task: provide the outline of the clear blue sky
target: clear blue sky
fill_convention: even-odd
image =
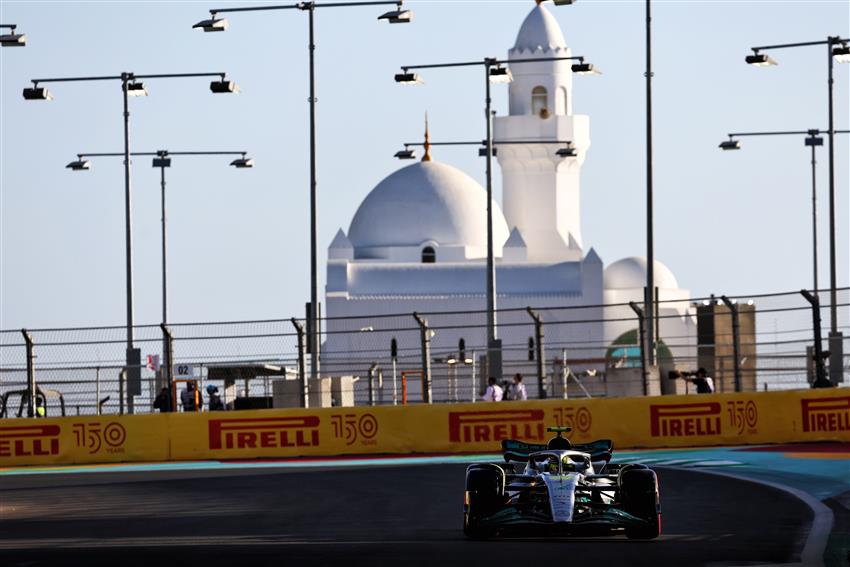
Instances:
[[[257,162],[254,170],[233,170],[225,158],[175,158],[168,175],[171,320],[177,322],[302,316],[309,289],[306,15],[295,11],[230,15],[230,31],[209,35],[190,28],[213,8],[235,6],[239,2],[24,2],[1,0],[0,23],[14,23],[30,37],[27,48],[0,50],[0,328],[124,324],[124,184],[120,159],[95,159],[92,172],[76,173],[63,168],[78,152],[122,150],[121,101],[119,83],[52,84],[55,100],[46,103],[24,102],[20,92],[32,78],[100,74],[225,71],[244,88],[239,96],[212,96],[205,80],[148,81],[148,98],[131,100],[131,146],[134,151],[247,149]],[[811,286],[810,164],[802,137],[745,139],[743,151],[725,154],[716,148],[727,132],[827,128],[825,47],[776,51],[779,67],[753,68],[743,62],[751,46],[824,39],[829,35],[848,36],[849,2],[811,0],[804,2],[654,2],[656,255],[696,297],[711,293],[744,294],[797,289]],[[504,57],[533,1],[411,1],[415,22],[404,26],[376,22],[381,6],[317,11],[319,239],[322,289],[327,246],[340,226],[346,229],[360,201],[380,180],[402,165],[391,157],[403,141],[421,139],[424,113],[429,113],[433,141],[483,138],[481,73],[468,70],[429,71],[425,86],[400,87],[391,80],[400,65]],[[590,115],[592,145],[582,172],[582,210],[584,245],[595,247],[605,263],[645,252],[644,3],[585,0],[567,8],[549,5],[575,55],[584,55],[605,74],[574,80],[574,113]],[[148,158],[136,158],[133,173],[136,322],[157,323],[160,319],[159,177]],[[839,285],[848,285],[848,143],[850,136],[837,136],[836,157]],[[821,285],[828,286],[827,147],[821,149],[818,173]],[[473,149],[438,149],[434,155],[484,182],[484,163]],[[850,65],[836,66],[836,128],[847,129]],[[507,87],[495,88],[495,109],[507,113]]]

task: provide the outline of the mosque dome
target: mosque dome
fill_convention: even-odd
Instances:
[[[434,242],[439,246],[463,246],[487,249],[486,190],[467,174],[452,166],[434,161],[421,161],[396,171],[380,182],[364,199],[354,216],[347,235],[355,248],[419,246],[426,242]],[[507,223],[495,199],[492,204],[495,252],[499,253],[509,234]]]
[[[544,52],[560,48],[565,49],[567,46],[559,24],[555,18],[542,4],[538,4],[526,17],[519,30],[513,50],[518,51],[540,51]]]
[[[647,275],[646,276],[647,261],[645,257],[629,257],[617,261],[605,268],[603,275],[604,289],[626,289],[645,288]],[[655,286],[661,289],[678,289],[679,285],[671,270],[659,261],[654,260],[654,274]]]

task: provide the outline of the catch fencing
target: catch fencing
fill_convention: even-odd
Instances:
[[[500,374],[486,340],[486,311],[405,313],[321,319],[320,375],[334,379],[309,384],[311,406],[480,402],[488,376],[495,374],[507,381],[521,373],[528,398],[597,398],[652,394],[693,394],[695,386],[684,379],[669,380],[670,371],[692,371],[704,366],[714,378],[716,392],[780,390],[809,388],[818,378],[815,350],[815,315],[823,314],[820,330],[823,355],[823,380],[847,380],[850,288],[838,289],[838,336],[830,339],[829,292],[816,293],[824,303],[815,307],[798,291],[757,295],[733,295],[659,301],[656,320],[658,373],[644,369],[640,313],[627,304],[584,305],[564,307],[550,306],[497,310],[498,334],[502,338]],[[42,402],[48,415],[82,415],[150,412],[169,374],[155,365],[167,361],[166,333],[159,324],[134,327],[134,345],[142,351],[140,368],[126,368],[127,335],[125,326],[0,331],[0,417],[26,416]],[[278,319],[271,320],[170,324],[173,379],[197,381],[202,398],[208,399],[207,386],[217,387],[227,407],[263,407],[300,406],[300,377],[310,375],[304,320]],[[28,390],[38,391],[30,408]]]

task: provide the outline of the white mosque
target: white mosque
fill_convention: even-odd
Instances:
[[[625,355],[635,355],[637,321],[628,301],[642,302],[647,263],[643,257],[624,258],[605,267],[599,255],[583,241],[581,230],[580,173],[590,148],[590,117],[574,114],[571,61],[545,61],[511,66],[513,80],[509,88],[509,115],[494,118],[494,139],[536,142],[498,146],[497,158],[503,176],[503,206],[493,203],[497,306],[500,311],[498,322],[506,377],[516,371],[533,374],[534,363],[528,361],[528,338],[535,333],[526,306],[540,311],[545,325],[546,356],[549,373],[565,349],[574,369],[603,369]],[[434,356],[455,350],[462,337],[468,350],[484,354],[486,337],[486,190],[461,170],[431,158],[427,145],[423,160],[391,173],[368,194],[354,215],[347,233],[340,228],[329,248],[325,317],[351,317],[329,321],[322,351],[323,365],[335,359],[369,361],[389,355],[386,334],[368,332],[417,327],[411,312],[429,313],[429,323],[438,329],[431,342]],[[672,272],[656,260],[655,277],[662,305],[659,332],[674,357],[692,355],[695,341],[695,321],[687,291],[680,289]],[[508,60],[572,56],[557,21],[541,3],[527,15],[508,54]],[[395,332],[400,351],[415,361],[419,351],[418,331]],[[564,145],[545,142],[553,140],[571,140],[576,156],[560,157],[555,152]],[[408,314],[400,317],[369,320],[369,315]],[[438,312],[478,312],[452,315],[432,315]]]

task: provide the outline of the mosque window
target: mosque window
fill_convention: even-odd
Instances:
[[[434,247],[428,246],[422,249],[422,263],[436,263],[436,253]]]
[[[546,118],[549,114],[547,92],[544,86],[535,86],[532,91],[532,114]]]

